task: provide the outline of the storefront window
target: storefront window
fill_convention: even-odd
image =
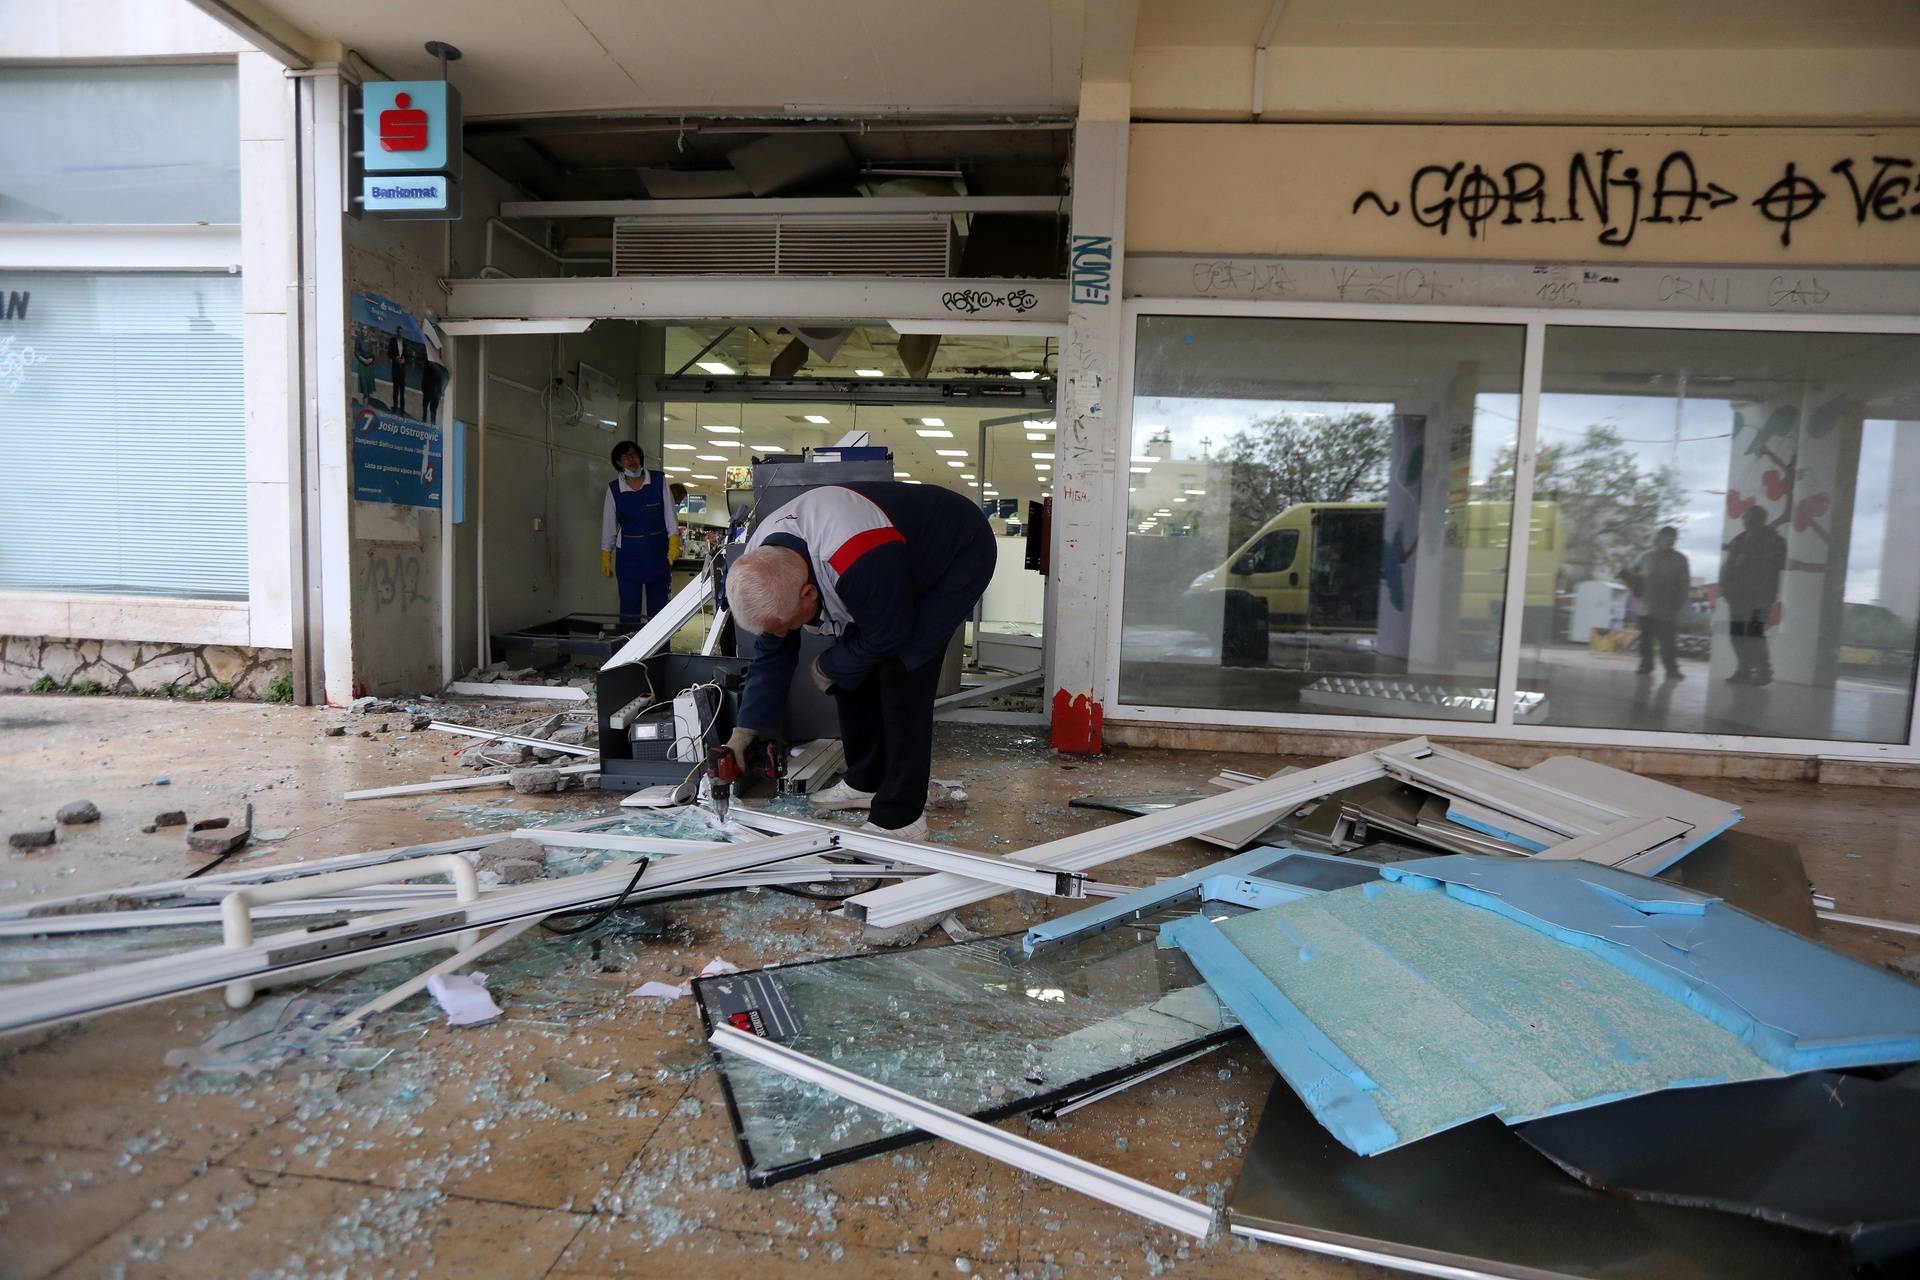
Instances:
[[[0,590],[245,598],[248,586],[240,279],[232,275],[0,273],[0,501]]]
[[[1547,329],[1535,497],[1557,509],[1563,549],[1555,560],[1553,616],[1533,620],[1522,655],[1521,686],[1546,694],[1545,721],[1573,726],[1893,743],[1908,739],[1920,582],[1920,336],[1555,327]]]
[[[157,224],[207,223],[236,224],[240,221],[237,79],[234,65],[0,68],[0,223]]]
[[[1504,605],[1524,332],[1519,326],[1156,315],[1141,317],[1137,333],[1120,678],[1123,704],[1492,721]],[[1529,584],[1528,605],[1551,611],[1552,574]],[[1535,507],[1534,543],[1555,541],[1551,512]]]

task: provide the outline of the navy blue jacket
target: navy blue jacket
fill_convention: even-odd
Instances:
[[[790,548],[805,558],[821,607],[807,629],[838,637],[820,662],[836,689],[858,689],[879,664],[895,659],[909,671],[942,657],[954,632],[970,615],[991,579],[998,555],[992,530],[979,506],[967,496],[931,486],[876,480],[812,489],[763,518],[748,544],[749,551],[765,546]],[[784,637],[759,635],[740,708],[739,723],[765,736],[780,737],[788,689],[798,663],[800,640],[797,630]]]

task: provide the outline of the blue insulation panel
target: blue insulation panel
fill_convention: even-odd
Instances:
[[[1442,890],[1439,880],[1412,876],[1329,893],[1216,922],[1193,917],[1164,927],[1163,937],[1181,948],[1329,1131],[1359,1154],[1373,1154],[1491,1114],[1513,1123],[1671,1087],[1761,1078],[1777,1073],[1737,1036],[1590,953]]]

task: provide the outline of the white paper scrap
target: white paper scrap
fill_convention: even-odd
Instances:
[[[691,994],[692,986],[690,980],[677,984],[672,984],[656,981],[649,981],[628,993],[630,998],[644,998],[677,999]],[[739,972],[738,967],[725,959],[716,957],[703,968],[699,976],[708,977]]]
[[[480,973],[466,974],[434,975],[428,979],[428,992],[448,1015],[448,1023],[452,1026],[472,1025],[487,1022],[499,1017],[502,1012],[485,987],[485,975]]]

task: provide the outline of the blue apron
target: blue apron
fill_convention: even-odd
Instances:
[[[640,490],[630,489],[619,476],[608,485],[615,498],[615,515],[620,537],[615,554],[615,576],[619,591],[622,627],[639,627],[645,618],[666,606],[671,568],[667,561],[668,540],[663,506],[666,496],[662,473],[652,470]]]

